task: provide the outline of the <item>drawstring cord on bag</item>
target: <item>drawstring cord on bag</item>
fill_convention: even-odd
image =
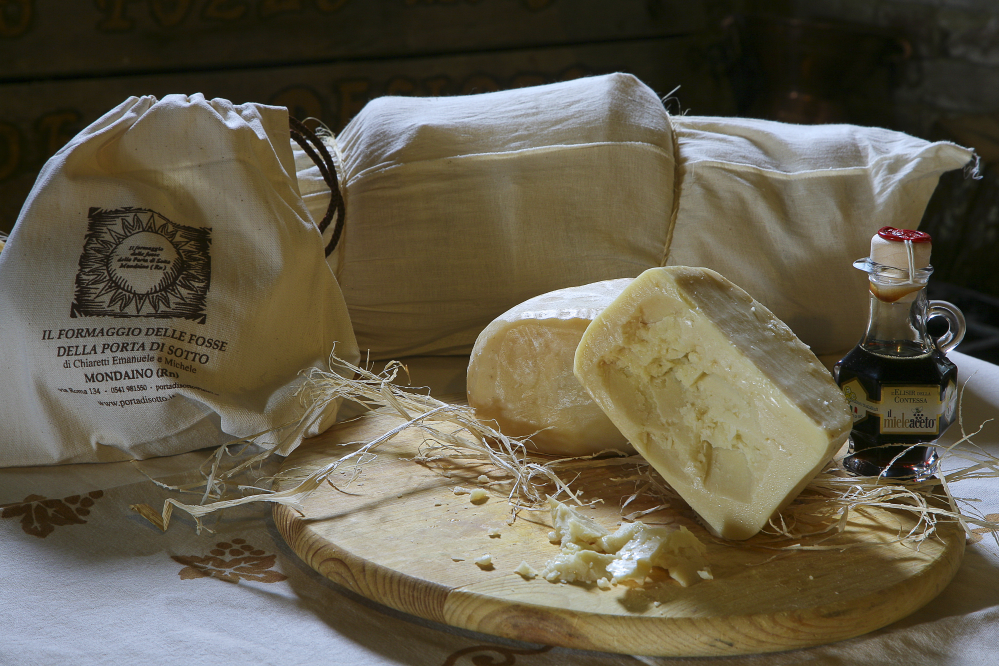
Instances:
[[[332,236],[325,249],[325,256],[330,256],[337,246],[343,230],[345,215],[345,207],[343,198],[340,191],[334,162],[326,147],[317,135],[296,118],[289,116],[290,134],[292,139],[296,141],[317,166],[324,180],[330,189],[331,197],[329,205],[325,215],[318,225],[320,234],[324,233],[336,215],[336,222]]]

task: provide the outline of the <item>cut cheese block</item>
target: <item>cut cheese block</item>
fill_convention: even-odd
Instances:
[[[481,421],[494,421],[505,435],[530,438],[535,448],[542,452],[576,456],[587,455],[610,449],[633,452],[624,437],[578,382],[572,371],[576,347],[589,323],[623,291],[632,279],[618,279],[550,292],[531,299],[511,309],[489,324],[478,337],[470,357],[467,375],[467,401]]]
[[[754,535],[821,470],[847,439],[852,423],[843,395],[813,353],[780,320],[741,289],[713,271],[704,268],[668,267],[651,269],[639,276],[593,321],[577,348],[574,367],[577,378],[632,444],[698,514],[710,530],[727,539],[745,539]]]

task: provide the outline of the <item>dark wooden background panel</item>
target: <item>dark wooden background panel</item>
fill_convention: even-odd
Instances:
[[[469,94],[551,82],[587,75],[621,71],[633,73],[663,96],[679,87],[671,110],[684,109],[699,113],[731,113],[734,109],[727,79],[717,72],[710,52],[711,44],[698,36],[632,40],[624,44],[601,44],[388,60],[381,59],[331,64],[260,68],[198,73],[147,74],[90,79],[58,80],[0,85],[4,114],[0,122],[0,228],[10,229],[43,161],[85,126],[132,95],[203,94],[237,102],[260,102],[286,106],[298,117],[317,117],[337,132],[372,98],[388,94],[411,95],[440,95]]]
[[[0,81],[25,80],[46,77],[88,76],[135,72],[198,71],[264,65],[325,62],[333,60],[378,57],[397,58],[424,55],[600,42],[694,33],[717,22],[716,2],[689,2],[685,0],[407,0],[53,0],[4,0],[0,7]]]

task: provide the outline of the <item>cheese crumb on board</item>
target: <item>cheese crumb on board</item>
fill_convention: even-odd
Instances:
[[[536,578],[539,573],[525,561],[522,561],[515,571],[518,574],[526,580],[530,580]]]
[[[478,337],[471,353],[467,374],[467,401],[481,421],[495,421],[500,431],[509,436],[530,438],[535,448],[543,452],[577,456],[588,455],[610,449],[632,452],[633,448],[573,376],[573,361],[576,347],[591,320],[616,298],[631,280],[619,279],[545,293],[515,306],[488,325]]]
[[[651,269],[639,276],[596,318],[581,340],[575,356],[575,375],[638,451],[698,514],[711,531],[726,539],[746,539],[756,534],[775,512],[791,501],[845,443],[852,424],[845,399],[826,369],[790,329],[748,294],[712,270],[679,266]]]
[[[458,495],[466,495],[471,494],[471,490],[460,486],[455,486],[452,490],[453,494],[457,496]]]
[[[469,493],[469,499],[471,503],[475,504],[479,504],[483,503],[488,499],[489,495],[488,491],[481,488],[474,488]]]
[[[550,499],[551,516],[560,545],[560,552],[548,562],[540,575],[550,582],[595,582],[604,590],[600,580],[606,581],[607,587],[625,581],[644,582],[654,567],[664,568],[675,581],[685,587],[711,577],[709,566],[705,558],[706,548],[687,528],[652,527],[639,522],[623,524],[613,533],[563,503]]]
[[[490,554],[484,554],[474,560],[474,563],[482,569],[487,570],[493,568],[492,558]]]

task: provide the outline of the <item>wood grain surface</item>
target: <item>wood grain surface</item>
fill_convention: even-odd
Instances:
[[[275,523],[293,550],[318,572],[338,584],[389,607],[444,624],[526,642],[637,655],[682,656],[729,655],[779,651],[831,642],[866,633],[905,617],[935,597],[955,575],[964,553],[964,534],[956,524],[946,524],[917,550],[898,544],[886,545],[913,524],[906,512],[853,511],[842,541],[869,544],[842,550],[797,551],[775,550],[773,539],[762,534],[746,542],[726,542],[710,537],[686,506],[674,506],[642,516],[643,523],[685,525],[706,543],[714,579],[683,588],[657,568],[643,586],[621,584],[605,591],[592,584],[556,584],[539,577],[528,581],[514,571],[523,561],[540,572],[559,549],[547,539],[551,526],[549,512],[521,512],[513,524],[502,474],[489,464],[444,462],[427,465],[411,460],[426,436],[411,428],[377,448],[377,456],[359,467],[340,467],[331,480],[308,498],[301,513],[281,505],[274,508]],[[339,458],[403,421],[385,412],[373,412],[309,440],[285,460],[282,487]],[[633,494],[635,483],[621,464],[591,469],[572,483],[584,492],[583,498],[604,500],[583,512],[612,530],[622,521],[621,498]],[[489,489],[487,500],[475,505],[468,494],[455,494],[454,487]],[[629,504],[625,513],[654,507],[648,497]],[[484,569],[473,562],[487,553],[494,564]]]

